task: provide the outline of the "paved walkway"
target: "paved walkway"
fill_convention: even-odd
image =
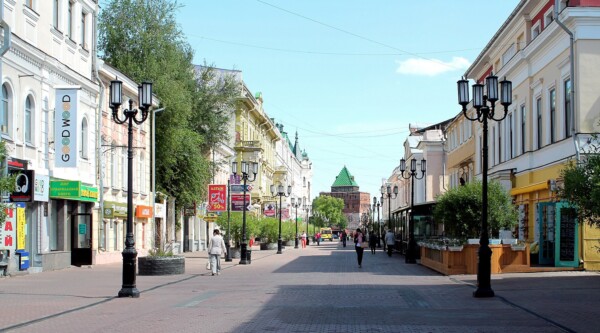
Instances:
[[[115,264],[76,268],[0,279],[0,332],[227,332],[408,332],[598,332],[600,325],[600,274],[592,272],[510,274],[493,276],[492,285],[497,297],[478,300],[472,297],[476,275],[443,276],[422,266],[405,264],[403,257],[397,256],[390,258],[382,252],[373,255],[366,250],[362,268],[358,268],[352,245],[343,249],[337,241],[303,249],[286,248],[280,256],[273,251],[253,251],[251,265],[238,265],[238,260],[225,264],[221,276],[213,276],[205,269],[206,253],[186,253],[186,274],[173,276],[137,276],[137,287],[142,294],[136,299],[115,297],[121,286],[122,264]]]

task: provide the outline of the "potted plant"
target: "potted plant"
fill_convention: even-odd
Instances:
[[[268,217],[262,219],[257,229],[257,233],[261,239],[260,250],[272,250],[277,248],[278,232],[278,219]]]
[[[185,257],[178,255],[174,255],[172,251],[165,251],[161,249],[151,249],[146,257],[138,257],[138,275],[166,275],[183,274],[185,271]]]

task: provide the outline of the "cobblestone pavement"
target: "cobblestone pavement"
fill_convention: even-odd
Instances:
[[[171,276],[137,276],[137,287],[142,294],[136,299],[115,297],[121,286],[122,267],[121,263],[68,269],[0,279],[0,332],[208,332],[413,332],[598,332],[600,328],[600,275],[595,272],[574,272],[492,275],[492,285],[497,297],[482,299],[472,297],[476,275],[442,276],[420,265],[404,264],[404,258],[396,255],[391,258],[380,251],[373,255],[365,250],[362,268],[358,267],[352,245],[344,248],[336,241],[302,249],[287,248],[279,256],[273,251],[253,251],[251,265],[238,265],[239,260],[223,264],[224,270],[220,276],[213,276],[205,269],[206,253],[186,253],[186,274]]]

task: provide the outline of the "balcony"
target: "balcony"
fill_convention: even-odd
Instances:
[[[247,152],[262,151],[261,141],[237,141],[235,144],[235,149],[236,151]]]

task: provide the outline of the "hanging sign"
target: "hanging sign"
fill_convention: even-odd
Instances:
[[[55,136],[55,167],[77,167],[77,133],[78,89],[72,88],[60,89],[56,89],[55,104],[55,116],[54,120]]]

